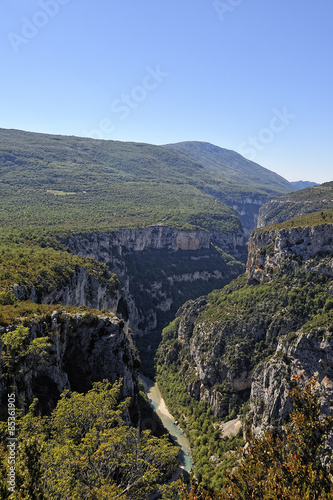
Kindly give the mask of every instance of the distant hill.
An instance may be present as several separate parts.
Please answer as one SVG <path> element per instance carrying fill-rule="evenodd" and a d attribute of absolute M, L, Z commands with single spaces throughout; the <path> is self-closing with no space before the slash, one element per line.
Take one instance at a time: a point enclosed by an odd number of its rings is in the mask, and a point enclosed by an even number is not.
<path fill-rule="evenodd" d="M 205 142 L 191 141 L 187 141 L 178 143 L 165 145 L 166 148 L 176 151 L 185 155 L 189 158 L 209 168 L 211 173 L 216 175 L 215 181 L 219 183 L 228 181 L 233 184 L 233 188 L 225 191 L 225 198 L 234 196 L 236 192 L 250 195 L 256 193 L 260 193 L 267 194 L 271 192 L 281 192 L 291 191 L 292 187 L 291 183 L 279 175 L 267 169 L 252 161 L 246 159 L 238 153 Z M 235 184 L 239 186 L 235 190 Z"/>
<path fill-rule="evenodd" d="M 250 211 L 251 226 L 259 207 L 263 202 L 292 190 L 292 186 L 288 181 L 231 151 L 224 150 L 206 143 L 182 143 L 165 147 L 132 142 L 106 141 L 68 136 L 51 135 L 12 130 L 0 129 L 0 168 L 1 174 L 0 191 L 1 199 L 0 224 L 8 226 L 40 226 L 65 230 L 112 229 L 127 227 L 140 227 L 160 223 L 173 227 L 185 229 L 201 229 L 230 232 L 241 229 L 236 208 L 240 215 L 239 205 L 244 212 L 244 202 L 255 202 Z"/>
<path fill-rule="evenodd" d="M 297 190 L 300 190 L 316 186 L 320 185 L 319 184 L 314 182 L 308 181 L 304 181 L 300 180 L 302 181 L 295 181 L 291 182 L 292 186 L 293 184 Z"/>
<path fill-rule="evenodd" d="M 165 145 L 166 148 L 179 152 L 188 158 L 201 164 L 211 173 L 214 182 L 204 190 L 228 205 L 234 207 L 237 211 L 246 234 L 250 233 L 256 226 L 259 207 L 271 199 L 284 193 L 295 191 L 295 186 L 279 175 L 243 157 L 234 151 L 222 148 L 205 142 L 189 141 Z"/>
<path fill-rule="evenodd" d="M 278 224 L 298 216 L 333 208 L 333 182 L 329 182 L 317 186 L 298 191 L 282 196 L 277 199 L 272 200 L 268 202 L 260 208 L 258 222 L 258 227 L 261 227 Z"/>

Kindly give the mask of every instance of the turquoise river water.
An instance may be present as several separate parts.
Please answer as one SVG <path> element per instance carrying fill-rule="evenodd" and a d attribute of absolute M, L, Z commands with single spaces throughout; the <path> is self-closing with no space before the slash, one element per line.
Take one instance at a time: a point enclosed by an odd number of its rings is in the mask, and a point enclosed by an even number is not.
<path fill-rule="evenodd" d="M 174 422 L 175 420 L 172 415 L 168 411 L 157 384 L 147 377 L 143 375 L 139 375 L 143 383 L 145 391 L 150 401 L 150 403 L 153 408 L 162 421 L 163 425 L 167 429 L 175 443 L 179 445 L 181 449 L 180 459 L 180 466 L 189 473 L 192 467 L 189 441 Z"/>

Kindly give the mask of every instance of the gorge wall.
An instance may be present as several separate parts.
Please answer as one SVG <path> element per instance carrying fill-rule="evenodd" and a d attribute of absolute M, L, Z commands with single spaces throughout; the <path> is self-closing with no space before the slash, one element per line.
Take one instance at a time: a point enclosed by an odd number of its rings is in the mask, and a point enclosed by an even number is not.
<path fill-rule="evenodd" d="M 248 252 L 247 270 L 250 280 L 258 278 L 259 281 L 265 278 L 260 274 L 261 270 L 267 270 L 271 266 L 277 266 L 290 256 L 300 257 L 302 261 L 306 261 L 318 255 L 319 257 L 324 255 L 333 253 L 333 224 L 324 224 L 321 225 L 271 230 L 259 230 L 253 233 L 248 242 Z M 328 272 L 331 272 L 329 265 Z"/>
<path fill-rule="evenodd" d="M 129 319 L 131 328 L 136 335 L 145 335 L 162 329 L 172 318 L 179 306 L 189 298 L 196 297 L 222 286 L 238 275 L 242 270 L 242 264 L 235 259 L 244 259 L 245 249 L 242 233 L 225 233 L 202 231 L 182 231 L 159 224 L 141 229 L 125 229 L 109 233 L 81 234 L 73 235 L 61 241 L 75 254 L 85 256 L 107 264 L 112 272 L 116 273 L 121 283 L 124 298 L 119 305 L 118 311 L 125 319 Z"/>
<path fill-rule="evenodd" d="M 278 198 L 269 200 L 259 209 L 258 224 L 258 228 L 270 225 L 277 224 L 295 217 L 327 209 L 331 209 L 333 206 L 333 182 L 328 182 L 326 183 L 305 189 L 304 189 L 282 196 Z"/>
<path fill-rule="evenodd" d="M 303 326 L 288 331 L 278 339 L 275 352 L 271 358 L 258 365 L 252 375 L 250 416 L 253 422 L 252 429 L 255 435 L 261 434 L 265 429 L 281 423 L 291 409 L 290 391 L 295 377 L 301 379 L 304 384 L 313 380 L 320 399 L 322 411 L 325 415 L 333 415 L 333 302 L 331 298 L 333 294 L 333 224 L 321 225 L 286 229 L 258 231 L 254 233 L 249 242 L 249 255 L 247 267 L 248 282 L 255 284 L 272 282 L 272 272 L 279 268 L 283 271 L 287 263 L 296 270 L 300 269 L 312 275 L 314 283 L 317 277 L 325 282 L 325 296 L 321 303 L 314 318 L 305 317 Z M 333 440 L 332 435 L 329 442 L 330 451 L 333 447 Z M 315 287 L 309 282 L 309 290 Z"/>
<path fill-rule="evenodd" d="M 66 389 L 81 392 L 85 392 L 91 388 L 93 382 L 106 379 L 112 382 L 123 379 L 122 398 L 131 397 L 131 405 L 128 420 L 137 425 L 139 418 L 138 396 L 139 372 L 139 357 L 128 328 L 128 321 L 116 316 L 116 311 L 123 300 L 118 279 L 106 267 L 88 259 L 82 259 L 82 265 L 72 265 L 64 267 L 50 263 L 48 268 L 44 266 L 44 274 L 31 276 L 17 276 L 18 282 L 11 285 L 9 291 L 12 295 L 9 303 L 5 308 L 6 314 L 13 317 L 12 323 L 2 315 L 0 331 L 1 337 L 1 362 L 2 370 L 0 386 L 0 400 L 4 409 L 8 392 L 15 392 L 18 406 L 26 410 L 34 398 L 38 398 L 42 412 L 52 412 L 62 391 Z M 26 328 L 25 333 L 16 334 L 18 326 Z M 11 331 L 16 337 L 9 338 Z M 55 268 L 59 273 L 52 274 Z"/>
<path fill-rule="evenodd" d="M 257 226 L 258 222 L 258 217 L 262 206 L 267 204 L 271 198 L 270 196 L 258 194 L 254 195 L 250 193 L 236 196 L 227 196 L 219 191 L 215 191 L 211 189 L 205 191 L 205 192 L 215 197 L 236 211 L 244 231 L 244 236 L 247 238 Z"/>
<path fill-rule="evenodd" d="M 112 381 L 123 379 L 122 397 L 132 397 L 129 419 L 132 423 L 137 423 L 139 418 L 137 403 L 138 389 L 139 359 L 131 337 L 124 326 L 124 322 L 110 313 L 104 315 L 90 312 L 69 312 L 58 306 L 56 310 L 37 316 L 24 324 L 29 330 L 29 336 L 25 342 L 28 347 L 36 339 L 47 339 L 47 354 L 41 355 L 38 351 L 29 349 L 21 350 L 13 357 L 7 356 L 4 348 L 2 355 L 3 375 L 0 386 L 0 397 L 5 409 L 8 391 L 15 392 L 18 405 L 26 410 L 34 398 L 38 398 L 42 412 L 49 412 L 54 408 L 61 393 L 66 389 L 81 392 L 89 391 L 93 382 L 105 379 Z M 16 330 L 17 325 L 0 328 L 0 334 L 6 338 L 6 333 Z"/>
<path fill-rule="evenodd" d="M 133 400 L 133 415 L 137 412 L 135 400 L 137 396 L 139 360 L 128 328 L 129 323 L 135 333 L 145 334 L 164 326 L 181 303 L 192 294 L 196 295 L 224 284 L 239 273 L 243 265 L 228 253 L 241 256 L 244 251 L 242 234 L 209 233 L 204 231 L 179 231 L 160 225 L 138 230 L 125 230 L 109 233 L 78 234 L 61 240 L 68 250 L 87 259 L 80 265 L 70 264 L 62 275 L 60 265 L 58 274 L 50 274 L 58 265 L 50 264 L 38 277 L 20 278 L 10 286 L 10 291 L 18 302 L 29 301 L 44 305 L 54 305 L 54 310 L 45 309 L 45 314 L 38 313 L 24 323 L 29 329 L 29 343 L 40 338 L 48 338 L 48 356 L 40 362 L 27 352 L 19 361 L 21 370 L 13 377 L 14 368 L 5 364 L 12 374 L 10 384 L 15 386 L 23 407 L 27 407 L 34 397 L 38 397 L 45 412 L 51 410 L 63 389 L 86 391 L 94 381 L 107 378 L 113 381 L 117 378 L 124 378 L 124 397 L 131 396 Z M 2 334 L 16 330 L 17 323 L 2 327 Z M 5 376 L 0 397 L 4 398 L 8 381 Z M 94 310 L 82 312 L 80 306 Z M 67 307 L 78 308 L 74 312 Z M 34 309 L 27 305 L 27 310 Z M 6 359 L 6 348 L 3 354 Z"/>
<path fill-rule="evenodd" d="M 205 297 L 188 302 L 178 311 L 176 320 L 166 328 L 158 354 L 159 367 L 173 374 L 177 373 L 190 396 L 196 400 L 208 402 L 217 417 L 222 419 L 238 412 L 247 400 L 251 408 L 247 413 L 247 421 L 256 435 L 273 426 L 280 425 L 292 407 L 289 392 L 297 376 L 305 385 L 313 377 L 321 401 L 323 414 L 333 415 L 333 325 L 333 224 L 275 230 L 258 230 L 250 237 L 247 273 L 221 290 L 217 290 Z"/>
<path fill-rule="evenodd" d="M 73 274 L 69 281 L 63 280 L 59 286 L 50 287 L 44 286 L 38 288 L 24 284 L 15 284 L 11 287 L 11 291 L 19 301 L 23 301 L 30 300 L 37 303 L 44 304 L 61 304 L 65 306 L 74 306 L 78 307 L 82 305 L 99 310 L 106 309 L 114 313 L 117 311 L 118 305 L 121 298 L 121 293 L 119 283 L 116 278 L 111 281 L 101 280 L 86 269 L 77 265 Z"/>

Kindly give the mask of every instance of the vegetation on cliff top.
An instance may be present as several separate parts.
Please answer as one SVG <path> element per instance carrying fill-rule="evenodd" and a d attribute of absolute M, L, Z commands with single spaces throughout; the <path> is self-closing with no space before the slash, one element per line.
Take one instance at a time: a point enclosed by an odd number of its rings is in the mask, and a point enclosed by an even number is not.
<path fill-rule="evenodd" d="M 262 193 L 268 196 L 277 196 L 288 191 L 289 183 L 278 176 L 268 176 L 259 182 L 258 174 L 251 176 L 250 162 L 239 156 L 237 168 L 242 172 L 241 165 L 246 165 L 247 173 L 234 179 L 224 170 L 204 161 L 204 157 L 198 161 L 182 153 L 160 146 L 146 144 L 114 141 L 105 141 L 74 137 L 48 135 L 0 129 L 0 164 L 1 172 L 0 193 L 2 204 L 0 215 L 0 225 L 9 225 L 15 227 L 44 227 L 48 230 L 79 230 L 114 229 L 126 227 L 143 227 L 150 224 L 163 223 L 169 226 L 184 229 L 200 228 L 205 230 L 230 231 L 241 231 L 240 223 L 235 211 L 220 201 L 219 194 L 237 195 L 248 194 L 250 188 L 255 193 Z M 266 169 L 258 166 L 262 177 Z"/>
<path fill-rule="evenodd" d="M 259 232 L 263 233 L 268 231 L 284 229 L 291 229 L 300 227 L 315 226 L 320 225 L 333 224 L 333 208 L 309 213 L 292 218 L 280 223 L 266 226 L 261 228 L 256 229 L 255 232 Z"/>
<path fill-rule="evenodd" d="M 268 226 L 277 224 L 302 215 L 309 214 L 313 212 L 325 211 L 333 208 L 333 182 L 328 182 L 321 185 L 290 193 L 268 202 L 261 207 L 259 213 L 259 218 L 261 226 Z M 309 221 L 309 225 L 312 225 L 311 218 L 303 220 Z"/>
<path fill-rule="evenodd" d="M 12 292 L 14 285 L 18 285 L 27 290 L 34 288 L 38 294 L 39 291 L 50 292 L 55 289 L 58 290 L 62 287 L 69 285 L 75 274 L 79 268 L 85 269 L 88 273 L 101 283 L 106 286 L 110 294 L 119 288 L 119 282 L 115 274 L 111 273 L 105 264 L 101 263 L 89 258 L 85 258 L 69 253 L 65 251 L 41 246 L 33 241 L 23 240 L 19 240 L 16 242 L 0 242 L 0 305 L 8 305 L 15 302 Z"/>

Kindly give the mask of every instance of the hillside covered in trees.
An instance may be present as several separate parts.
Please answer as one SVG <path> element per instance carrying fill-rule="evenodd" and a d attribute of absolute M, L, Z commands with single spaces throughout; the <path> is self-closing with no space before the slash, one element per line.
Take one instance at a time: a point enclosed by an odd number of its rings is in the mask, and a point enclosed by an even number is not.
<path fill-rule="evenodd" d="M 260 197 L 260 203 L 295 189 L 285 179 L 238 155 L 236 164 L 229 159 L 230 153 L 218 147 L 220 157 L 217 163 L 210 162 L 204 152 L 204 142 L 201 155 L 188 156 L 184 152 L 165 147 L 146 144 L 49 135 L 1 129 L 0 134 L 1 188 L 2 208 L 0 215 L 0 223 L 15 226 L 42 226 L 60 229 L 79 230 L 113 229 L 129 227 L 144 227 L 150 224 L 162 223 L 176 228 L 232 231 L 240 227 L 237 212 L 231 207 L 238 201 L 249 196 Z M 229 206 L 222 200 L 227 194 L 230 200 Z"/>

